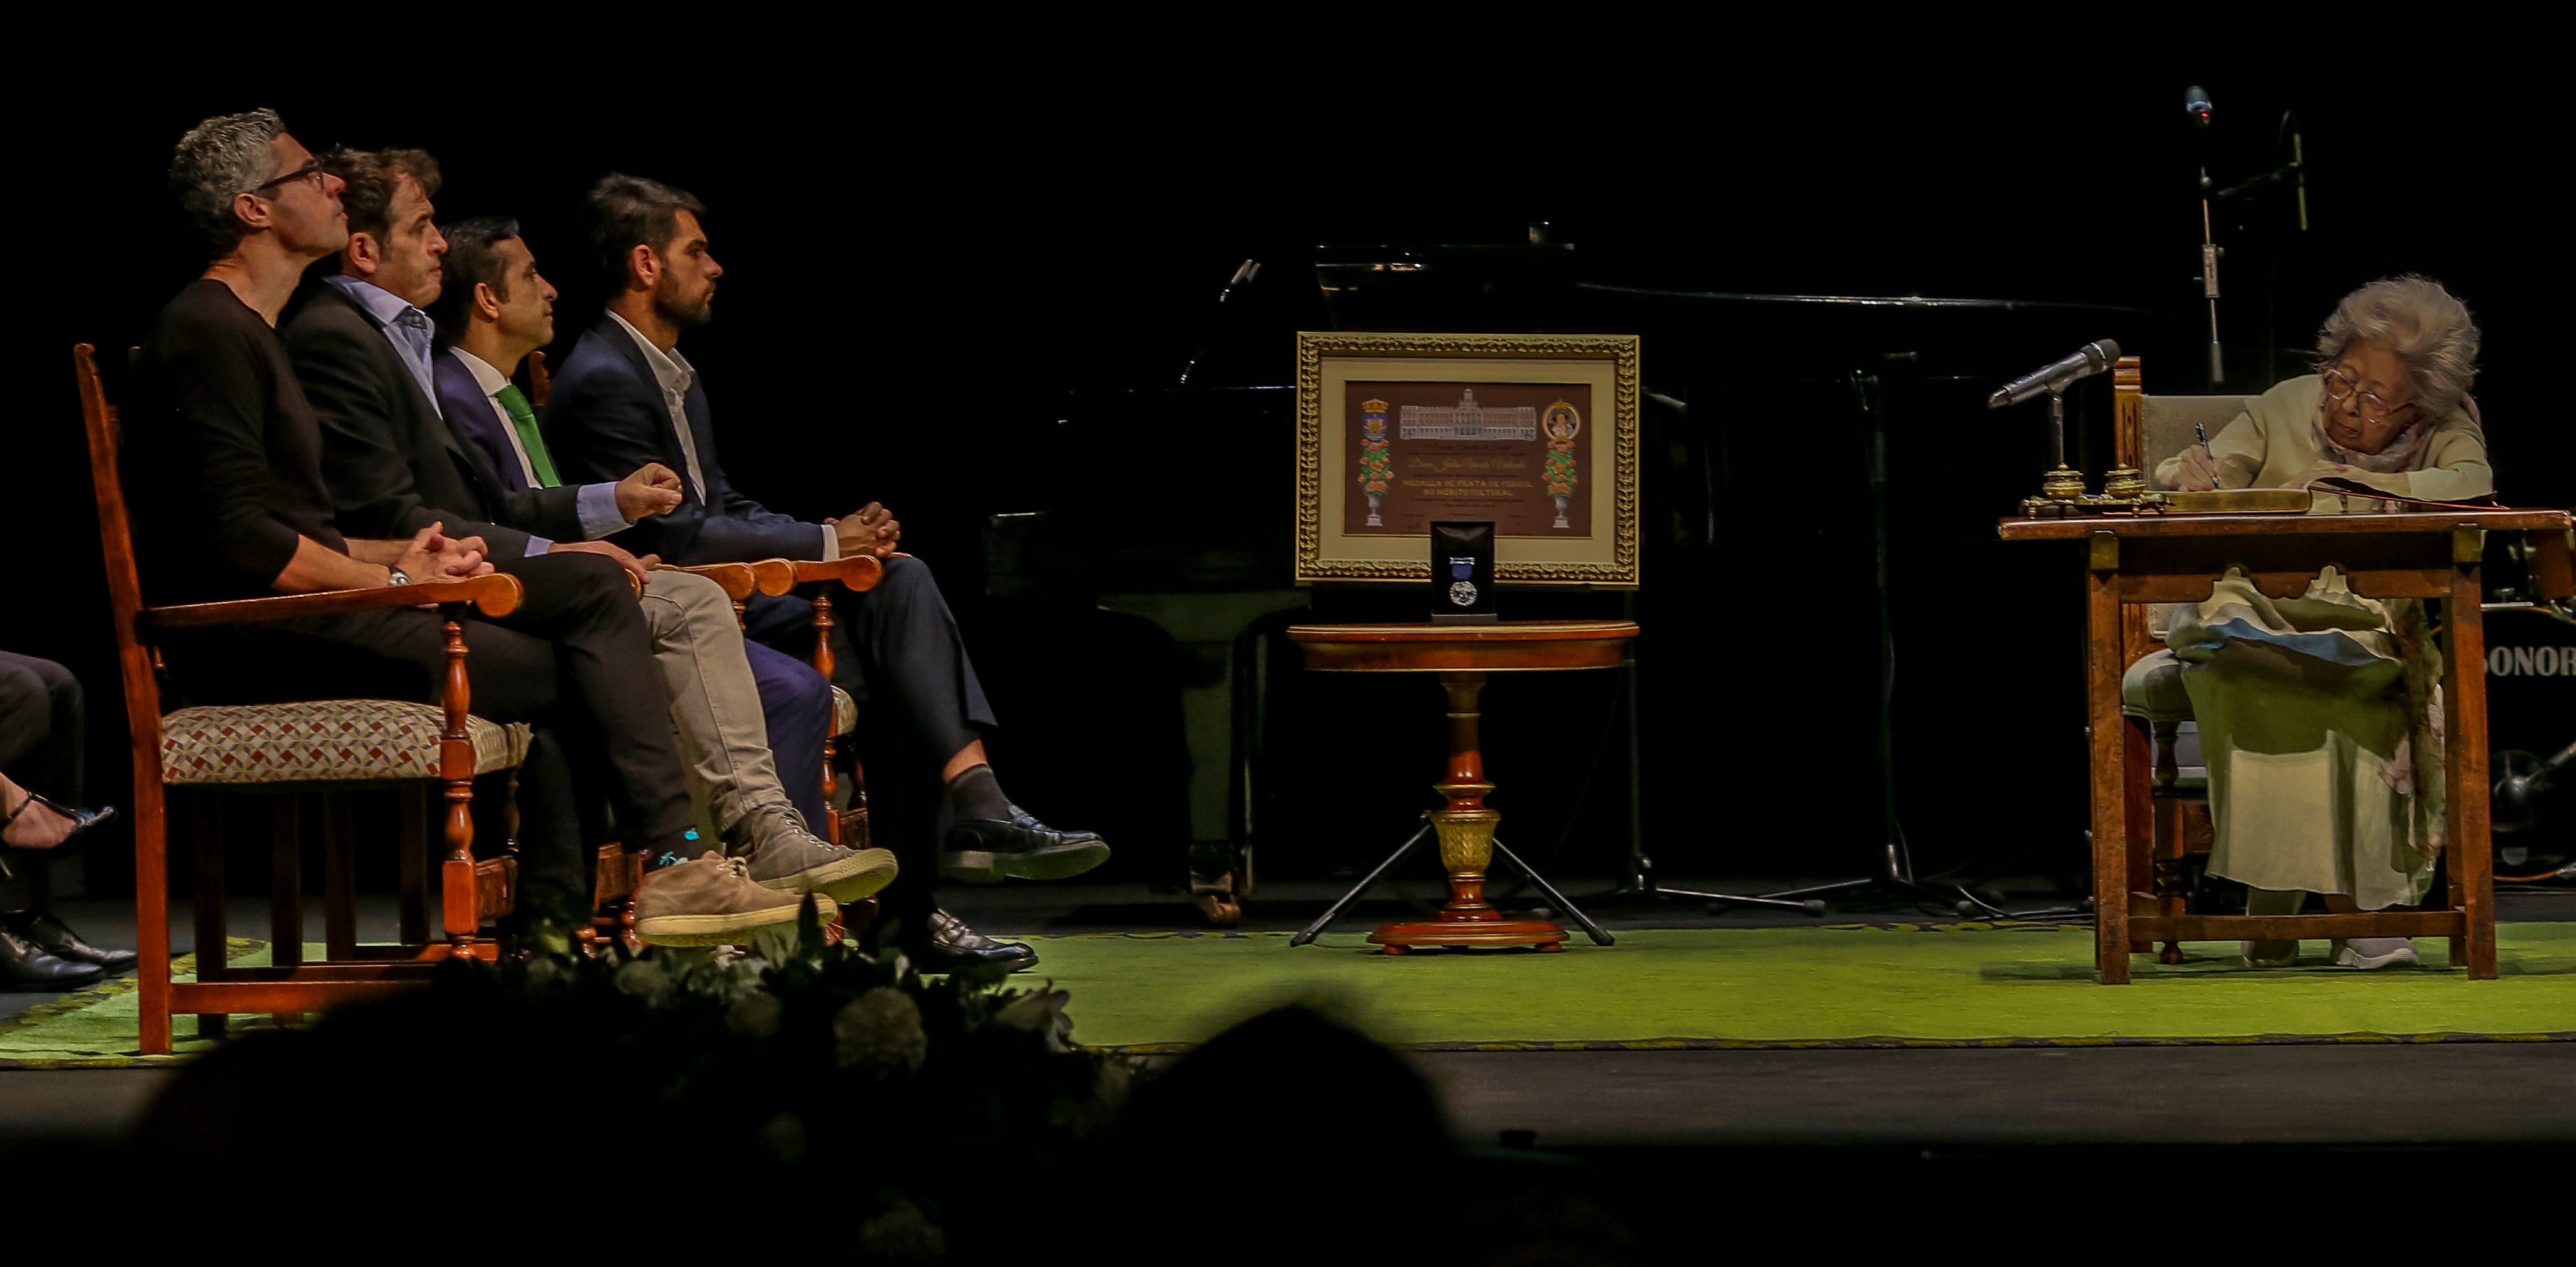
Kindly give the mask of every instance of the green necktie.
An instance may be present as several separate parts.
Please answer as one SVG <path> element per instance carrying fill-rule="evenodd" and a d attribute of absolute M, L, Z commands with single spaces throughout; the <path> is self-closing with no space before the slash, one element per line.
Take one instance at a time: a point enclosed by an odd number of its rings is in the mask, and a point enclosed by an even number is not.
<path fill-rule="evenodd" d="M 506 384 L 494 397 L 508 412 L 541 488 L 559 487 L 561 481 L 551 461 L 530 402 L 515 384 Z"/>

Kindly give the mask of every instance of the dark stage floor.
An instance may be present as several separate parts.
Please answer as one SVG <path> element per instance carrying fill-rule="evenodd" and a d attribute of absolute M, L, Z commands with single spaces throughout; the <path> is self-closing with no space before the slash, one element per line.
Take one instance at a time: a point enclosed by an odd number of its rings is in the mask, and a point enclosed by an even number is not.
<path fill-rule="evenodd" d="M 1531 1132 L 1539 1150 L 1578 1153 L 1609 1169 L 1662 1166 L 1654 1156 L 1776 1156 L 1785 1173 L 1850 1165 L 1909 1175 L 1919 1166 L 2042 1168 L 2035 1158 L 2088 1150 L 2159 1149 L 2184 1162 L 2243 1144 L 2268 1145 L 2303 1157 L 2352 1151 L 2576 1147 L 2576 1045 L 2486 1044 L 2065 1049 L 1423 1053 L 1413 1057 L 1444 1095 L 1461 1139 L 1491 1145 L 1508 1132 Z M 104 1146 L 136 1118 L 167 1070 L 0 1070 L 0 1146 L 13 1153 L 62 1144 Z M 979 928 L 1001 934 L 1195 929 L 1199 923 L 1184 897 L 1133 886 L 1069 885 L 954 891 L 950 907 Z M 1611 928 L 1764 925 L 1932 917 L 1909 910 L 1837 911 L 1822 921 L 1780 912 L 1707 915 L 1694 904 L 1639 907 L 1603 903 L 1595 913 Z M 1268 884 L 1247 908 L 1245 929 L 1292 930 L 1317 914 L 1340 886 L 1313 882 Z M 96 941 L 131 944 L 130 907 L 71 900 L 63 912 Z M 2508 921 L 2576 919 L 2576 891 L 2504 893 L 2501 914 Z M 1355 909 L 1344 927 L 1357 928 L 1407 912 L 1404 903 L 1380 898 Z M 258 936 L 267 923 L 258 902 L 242 900 L 235 915 L 238 932 Z M 0 1011 L 15 1013 L 49 996 L 0 993 Z M 390 904 L 366 913 L 390 932 Z"/>

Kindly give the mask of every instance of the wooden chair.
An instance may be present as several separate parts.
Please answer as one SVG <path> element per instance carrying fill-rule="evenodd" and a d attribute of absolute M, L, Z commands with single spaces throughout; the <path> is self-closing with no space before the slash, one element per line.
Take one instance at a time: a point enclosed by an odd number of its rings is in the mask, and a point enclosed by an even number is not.
<path fill-rule="evenodd" d="M 2186 916 L 2187 858 L 2209 852 L 2214 838 L 2204 794 L 2194 797 L 2176 758 L 2177 741 L 2192 715 L 2179 664 L 2164 646 L 2164 610 L 2138 605 L 2121 606 L 2122 706 L 2128 769 L 2121 781 L 2126 822 L 2128 898 L 2131 915 Z M 2268 916 L 2229 921 L 2281 928 L 2278 937 L 2319 936 L 2413 935 L 2430 912 L 2459 915 L 2467 921 L 2467 934 L 2452 936 L 2452 962 L 2463 963 L 2464 946 L 2476 941 L 2492 948 L 2492 900 L 2469 901 L 2468 885 L 2482 882 L 2487 836 L 2482 812 L 2449 843 L 2447 900 L 2422 907 L 2334 917 Z M 2155 466 L 2197 440 L 2195 424 L 2214 434 L 2244 410 L 2244 397 L 2151 397 L 2144 393 L 2139 358 L 2124 357 L 2114 368 L 2116 462 L 2146 472 L 2153 487 Z M 2567 561 L 2571 541 L 2547 543 L 2534 583 L 2549 597 L 2562 597 L 2576 586 Z M 2482 713 L 2461 699 L 2451 701 L 2452 744 L 2474 755 L 2487 743 Z M 2483 778 L 2484 758 L 2452 761 L 2453 776 Z M 2465 617 L 2466 635 L 2455 629 L 2444 637 L 2464 636 L 2476 647 L 2477 611 Z M 2168 940 L 2158 957 L 2169 964 L 2183 961 L 2178 943 Z M 2130 953 L 2145 953 L 2156 948 L 2133 937 Z M 2456 781 L 2449 791 L 2456 812 L 2463 795 Z M 2330 920 L 2331 934 L 2312 930 Z M 2474 566 L 2465 584 L 2475 593 Z"/>
<path fill-rule="evenodd" d="M 883 577 L 883 565 L 877 558 L 865 555 L 830 561 L 772 559 L 753 565 L 760 593 L 782 596 L 801 585 L 816 585 L 812 600 L 816 638 L 809 662 L 829 683 L 837 667 L 829 636 L 835 625 L 831 589 L 834 582 L 856 593 L 872 589 Z M 857 722 L 856 702 L 837 683 L 831 687 L 835 710 L 824 748 L 823 786 L 827 841 L 852 848 L 868 848 L 870 840 L 864 773 L 853 754 L 847 809 L 838 807 L 838 741 L 855 733 Z"/>
<path fill-rule="evenodd" d="M 833 678 L 836 666 L 829 635 L 834 625 L 829 583 L 836 582 L 856 593 L 872 589 L 883 576 L 883 564 L 871 556 L 825 561 L 772 559 L 743 564 L 694 565 L 678 569 L 708 576 L 724 586 L 741 619 L 750 592 L 781 596 L 801 585 L 818 585 L 813 601 L 816 642 L 809 660 L 828 682 Z M 825 744 L 823 783 L 825 809 L 824 839 L 852 848 L 868 848 L 869 838 L 864 772 L 853 758 L 847 808 L 839 808 L 838 750 L 842 739 L 854 734 L 858 718 L 855 702 L 838 685 L 832 687 L 834 710 Z M 543 351 L 535 351 L 527 357 L 525 392 L 534 408 L 543 408 L 550 393 L 550 376 Z M 753 588 L 745 589 L 737 569 L 749 568 Z"/>
<path fill-rule="evenodd" d="M 132 742 L 142 1051 L 154 1056 L 171 1052 L 173 1013 L 197 1013 L 204 1031 L 219 1032 L 227 1013 L 301 1014 L 423 983 L 436 961 L 456 956 L 495 957 L 496 945 L 480 929 L 512 910 L 517 882 L 515 856 L 475 859 L 470 808 L 474 776 L 514 767 L 526 749 L 526 732 L 471 716 L 467 654 L 460 619 L 466 605 L 495 617 L 515 610 L 523 594 L 516 578 L 497 574 L 449 584 L 330 592 L 164 607 L 143 606 L 120 472 L 121 427 L 103 389 L 89 344 L 73 350 Z M 161 711 L 164 669 L 159 643 L 171 631 L 214 629 L 417 605 L 434 596 L 444 612 L 447 664 L 440 704 L 349 699 Z M 214 792 L 264 793 L 273 799 L 272 966 L 226 964 L 222 852 Z M 398 790 L 403 904 L 397 945 L 361 945 L 356 940 L 351 792 L 383 786 Z M 173 982 L 168 927 L 167 789 L 187 788 L 194 803 L 198 981 Z M 322 960 L 303 959 L 300 820 L 303 797 L 317 792 L 324 798 L 326 950 Z M 440 938 L 430 937 L 426 909 L 428 788 L 444 792 Z"/>
<path fill-rule="evenodd" d="M 2169 916 L 2185 914 L 2189 856 L 2209 854 L 2215 840 L 2207 803 L 2205 765 L 2184 769 L 2177 754 L 2186 745 L 2197 748 L 2196 726 L 2180 675 L 2181 665 L 2164 646 L 2169 608 L 2123 607 L 2123 716 L 2133 729 L 2143 729 L 2153 737 L 2148 840 L 2130 842 L 2131 901 Z M 2155 475 L 2156 466 L 2197 441 L 2200 429 L 2214 436 L 2244 410 L 2247 396 L 2148 396 L 2143 392 L 2141 362 L 2134 356 L 2120 358 L 2114 366 L 2115 442 L 2118 463 L 2143 471 L 2151 489 L 2168 489 Z M 2184 959 L 2177 943 L 2167 941 L 2159 955 L 2162 962 L 2176 965 Z"/>

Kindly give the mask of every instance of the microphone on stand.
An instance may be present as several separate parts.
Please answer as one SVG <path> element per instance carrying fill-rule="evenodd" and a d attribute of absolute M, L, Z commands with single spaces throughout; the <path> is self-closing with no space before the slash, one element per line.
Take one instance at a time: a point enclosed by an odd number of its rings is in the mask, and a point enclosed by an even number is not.
<path fill-rule="evenodd" d="M 2224 380 L 2223 351 L 2218 335 L 2217 302 L 2220 294 L 2218 278 L 2219 248 L 2215 245 L 2211 213 L 2212 185 L 2204 158 L 2199 175 L 2199 184 L 2203 233 L 2201 252 L 2203 296 L 2208 303 L 2210 336 L 2208 348 L 2209 383 L 2216 386 Z M 2205 90 L 2195 85 L 2187 88 L 2185 104 L 2196 129 L 2207 130 L 2214 113 L 2214 106 Z"/>
<path fill-rule="evenodd" d="M 2291 136 L 2292 153 L 2291 166 L 2293 174 L 2299 228 L 2301 232 L 2308 232 L 2309 226 L 2308 210 L 2304 166 L 2303 133 L 2294 126 Z"/>
<path fill-rule="evenodd" d="M 2121 354 L 2116 341 L 2105 339 L 2086 344 L 2076 352 L 2008 383 L 1991 394 L 1988 403 L 1990 408 L 2001 408 L 2020 403 L 2044 392 L 2060 390 L 2072 382 L 2110 369 Z"/>

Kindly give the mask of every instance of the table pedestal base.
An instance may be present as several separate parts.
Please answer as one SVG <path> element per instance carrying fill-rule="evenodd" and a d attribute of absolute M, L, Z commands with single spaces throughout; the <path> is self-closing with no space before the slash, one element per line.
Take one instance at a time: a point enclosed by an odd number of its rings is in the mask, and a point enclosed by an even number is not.
<path fill-rule="evenodd" d="M 1534 946 L 1543 951 L 1561 951 L 1569 935 L 1554 922 L 1543 920 L 1452 921 L 1432 920 L 1383 925 L 1368 937 L 1370 943 L 1380 945 L 1384 954 L 1401 954 L 1415 948 L 1460 948 Z"/>
<path fill-rule="evenodd" d="M 1545 950 L 1561 950 L 1568 934 L 1548 920 L 1507 920 L 1484 898 L 1483 891 L 1500 814 L 1485 806 L 1483 799 L 1494 787 L 1484 780 L 1477 734 L 1477 695 L 1484 677 L 1480 674 L 1453 673 L 1442 675 L 1451 700 L 1452 749 L 1448 780 L 1436 786 L 1448 805 L 1429 814 L 1453 893 L 1435 920 L 1385 925 L 1368 939 L 1389 954 L 1399 954 L 1416 947 L 1505 947 L 1533 945 Z"/>

